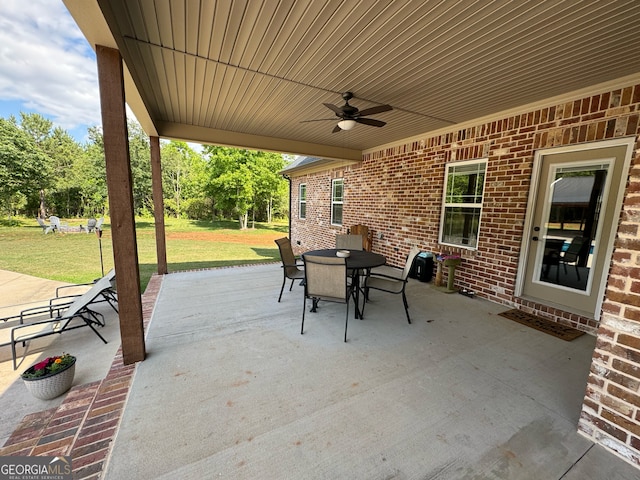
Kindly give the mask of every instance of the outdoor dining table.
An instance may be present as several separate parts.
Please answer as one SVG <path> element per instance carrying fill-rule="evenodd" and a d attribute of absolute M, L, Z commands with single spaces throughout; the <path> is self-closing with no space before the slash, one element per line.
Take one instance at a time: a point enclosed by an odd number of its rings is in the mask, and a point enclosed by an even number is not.
<path fill-rule="evenodd" d="M 359 308 L 359 295 L 360 291 L 359 276 L 358 272 L 365 269 L 367 272 L 372 268 L 385 265 L 387 259 L 384 255 L 362 250 L 350 250 L 349 256 L 345 258 L 347 270 L 351 272 L 352 280 L 354 283 L 355 299 L 355 317 L 362 319 L 362 315 Z M 335 257 L 339 249 L 320 249 L 306 252 L 303 255 L 327 257 Z M 314 301 L 313 307 L 311 311 L 315 311 L 317 305 Z"/>

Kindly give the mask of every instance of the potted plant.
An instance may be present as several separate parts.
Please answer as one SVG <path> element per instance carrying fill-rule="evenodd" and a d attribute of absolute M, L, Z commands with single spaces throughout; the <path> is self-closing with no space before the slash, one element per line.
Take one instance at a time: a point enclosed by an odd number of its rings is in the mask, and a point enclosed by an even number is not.
<path fill-rule="evenodd" d="M 21 376 L 28 390 L 34 397 L 45 400 L 52 399 L 64 393 L 70 389 L 74 378 L 75 370 L 76 357 L 69 354 L 64 353 L 59 356 L 49 357 L 35 364 L 23 372 Z"/>

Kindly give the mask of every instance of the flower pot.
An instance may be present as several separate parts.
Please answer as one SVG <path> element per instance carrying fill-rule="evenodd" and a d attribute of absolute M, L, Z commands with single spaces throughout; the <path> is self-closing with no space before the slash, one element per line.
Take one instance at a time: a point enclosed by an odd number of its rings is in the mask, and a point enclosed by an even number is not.
<path fill-rule="evenodd" d="M 52 399 L 57 397 L 68 391 L 71 387 L 73 382 L 75 371 L 75 365 L 76 361 L 74 357 L 73 362 L 65 368 L 56 372 L 39 377 L 33 378 L 23 378 L 26 387 L 33 396 L 39 399 L 46 400 Z M 26 372 L 33 371 L 33 367 L 30 367 Z"/>

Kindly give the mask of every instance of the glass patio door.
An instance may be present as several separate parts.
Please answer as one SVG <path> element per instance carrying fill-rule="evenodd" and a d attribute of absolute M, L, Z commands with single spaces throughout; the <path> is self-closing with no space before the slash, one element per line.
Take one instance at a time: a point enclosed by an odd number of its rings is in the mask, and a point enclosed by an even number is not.
<path fill-rule="evenodd" d="M 521 271 L 522 296 L 592 318 L 597 318 L 611 254 L 613 237 L 617 228 L 619 203 L 617 198 L 626 178 L 625 159 L 627 145 L 608 147 L 543 155 L 538 158 L 538 186 L 534 201 L 530 203 L 528 245 L 523 274 Z"/>

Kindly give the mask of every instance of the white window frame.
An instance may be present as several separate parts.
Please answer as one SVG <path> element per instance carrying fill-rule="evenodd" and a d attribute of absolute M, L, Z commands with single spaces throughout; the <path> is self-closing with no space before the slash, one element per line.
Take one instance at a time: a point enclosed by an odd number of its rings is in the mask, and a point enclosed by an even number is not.
<path fill-rule="evenodd" d="M 307 192 L 307 184 L 302 182 L 299 186 L 299 209 L 298 211 L 299 215 L 299 219 L 306 219 L 306 212 L 307 202 L 306 198 Z M 303 212 L 303 205 L 304 207 L 304 215 Z M 304 189 L 304 195 L 302 194 Z"/>
<path fill-rule="evenodd" d="M 343 206 L 344 204 L 344 182 L 343 178 L 332 179 L 331 188 L 331 225 L 342 226 L 342 217 L 339 223 L 336 223 L 334 216 L 334 207 L 337 205 L 342 205 L 342 214 L 344 214 Z M 335 194 L 335 187 L 338 182 L 342 185 L 341 189 L 342 191 L 342 195 L 340 199 L 336 199 Z"/>
<path fill-rule="evenodd" d="M 449 163 L 445 165 L 445 177 L 444 181 L 442 209 L 440 222 L 439 243 L 445 245 L 472 250 L 476 250 L 480 233 L 481 227 L 482 212 L 486 185 L 488 158 L 485 158 Z M 445 241 L 445 237 L 448 225 L 445 225 L 448 211 L 454 208 L 461 208 L 477 210 L 477 231 L 474 232 L 475 238 L 474 243 L 456 243 L 449 240 Z M 449 186 L 449 177 L 456 174 L 456 170 L 463 170 L 459 175 L 464 175 L 464 168 L 474 165 L 478 166 L 478 173 L 480 173 L 480 166 L 484 166 L 483 171 L 482 191 L 481 195 L 474 194 L 471 202 L 461 202 L 460 198 L 455 199 L 451 192 L 448 192 Z"/>

